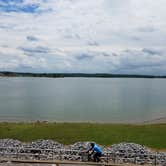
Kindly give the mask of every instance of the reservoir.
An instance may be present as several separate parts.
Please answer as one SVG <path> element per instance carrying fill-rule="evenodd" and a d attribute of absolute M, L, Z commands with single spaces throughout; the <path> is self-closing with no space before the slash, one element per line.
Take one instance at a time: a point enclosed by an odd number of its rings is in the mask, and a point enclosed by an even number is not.
<path fill-rule="evenodd" d="M 166 117 L 166 79 L 157 79 L 135 78 L 56 78 L 22 77 L 0 77 L 0 121 L 35 121 L 39 120 L 43 121 L 66 122 L 86 122 L 131 123 L 149 121 L 163 117 Z"/>

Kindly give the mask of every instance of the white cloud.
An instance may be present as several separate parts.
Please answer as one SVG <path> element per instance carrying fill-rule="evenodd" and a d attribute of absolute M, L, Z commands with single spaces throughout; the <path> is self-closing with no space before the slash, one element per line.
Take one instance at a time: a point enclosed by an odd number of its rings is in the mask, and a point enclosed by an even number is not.
<path fill-rule="evenodd" d="M 166 0 L 161 0 L 156 1 L 150 0 L 93 0 L 89 1 L 75 0 L 24 0 L 24 2 L 19 4 L 20 6 L 31 5 L 37 5 L 39 6 L 36 11 L 31 13 L 22 10 L 18 12 L 0 12 L 0 51 L 1 57 L 0 64 L 0 70 L 13 70 L 17 69 L 24 70 L 24 66 L 30 66 L 32 71 L 46 71 L 61 72 L 65 71 L 80 72 L 121 72 L 136 73 L 143 72 L 151 74 L 164 73 L 164 66 L 166 62 L 164 56 L 166 52 L 165 46 L 166 38 L 166 12 L 165 10 Z M 141 50 L 148 49 L 162 50 L 162 55 L 151 55 Z M 36 48 L 46 48 L 50 51 L 41 53 L 39 50 L 35 52 Z M 87 58 L 79 59 L 83 54 L 87 54 Z M 31 55 L 25 53 L 28 48 Z M 123 50 L 131 50 L 127 53 Z M 103 56 L 103 53 L 109 56 Z"/>

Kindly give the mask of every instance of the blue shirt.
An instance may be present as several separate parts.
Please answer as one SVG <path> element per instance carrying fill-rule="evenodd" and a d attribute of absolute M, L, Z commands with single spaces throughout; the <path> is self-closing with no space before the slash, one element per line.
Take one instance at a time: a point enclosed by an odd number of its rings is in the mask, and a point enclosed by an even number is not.
<path fill-rule="evenodd" d="M 98 146 L 95 144 L 95 146 L 93 148 L 94 151 L 98 153 L 102 153 L 102 149 Z"/>

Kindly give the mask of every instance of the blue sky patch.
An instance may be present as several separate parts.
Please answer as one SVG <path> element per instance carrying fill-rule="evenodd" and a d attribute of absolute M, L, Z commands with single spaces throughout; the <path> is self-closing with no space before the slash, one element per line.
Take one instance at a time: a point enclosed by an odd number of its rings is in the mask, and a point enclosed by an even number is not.
<path fill-rule="evenodd" d="M 30 4 L 24 5 L 22 4 L 23 0 L 0 0 L 0 12 L 22 12 L 29 13 L 33 13 L 37 12 L 38 7 L 39 9 L 39 4 Z"/>
<path fill-rule="evenodd" d="M 0 4 L 1 2 L 4 3 L 20 3 L 24 1 L 22 0 L 0 0 Z"/>

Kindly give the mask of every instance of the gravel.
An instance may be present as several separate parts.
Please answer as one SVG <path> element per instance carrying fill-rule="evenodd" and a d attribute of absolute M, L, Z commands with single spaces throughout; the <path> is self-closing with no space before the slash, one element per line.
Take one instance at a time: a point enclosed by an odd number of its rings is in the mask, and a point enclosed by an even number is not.
<path fill-rule="evenodd" d="M 18 141 L 19 140 L 9 139 L 0 139 L 0 147 L 21 147 L 22 146 L 22 142 Z"/>
<path fill-rule="evenodd" d="M 85 150 L 89 148 L 89 143 L 91 142 L 78 142 L 74 143 L 74 144 L 69 146 L 70 149 L 73 150 L 79 150 L 80 151 Z"/>
<path fill-rule="evenodd" d="M 8 158 L 27 159 L 50 160 L 54 159 L 63 160 L 82 161 L 82 151 L 87 150 L 89 147 L 89 142 L 77 142 L 72 145 L 66 146 L 63 145 L 55 141 L 51 140 L 46 140 L 42 139 L 34 141 L 30 143 L 23 143 L 18 140 L 10 139 L 0 139 L 0 156 L 3 158 Z M 125 163 L 146 164 L 153 164 L 166 165 L 166 152 L 155 152 L 142 145 L 137 144 L 133 143 L 124 142 L 117 144 L 113 144 L 113 145 L 109 147 L 103 148 L 103 160 L 118 163 Z"/>
<path fill-rule="evenodd" d="M 25 143 L 24 147 L 25 146 L 31 148 L 35 148 L 46 149 L 63 149 L 64 147 L 65 146 L 61 144 L 52 140 L 46 140 L 40 139 L 38 140 L 26 145 Z"/>

